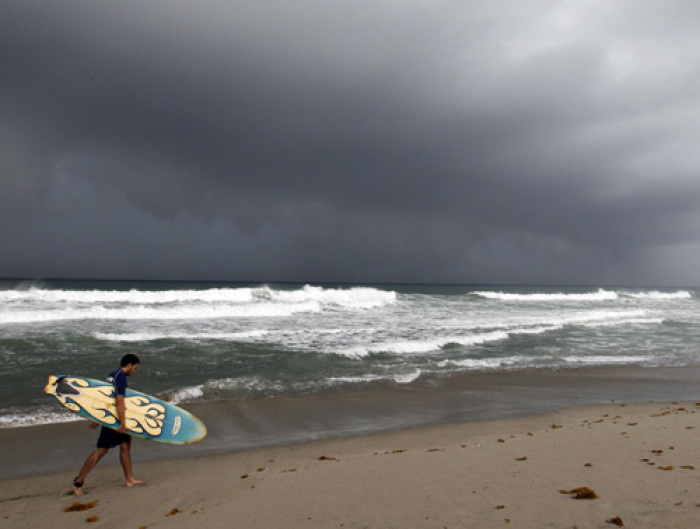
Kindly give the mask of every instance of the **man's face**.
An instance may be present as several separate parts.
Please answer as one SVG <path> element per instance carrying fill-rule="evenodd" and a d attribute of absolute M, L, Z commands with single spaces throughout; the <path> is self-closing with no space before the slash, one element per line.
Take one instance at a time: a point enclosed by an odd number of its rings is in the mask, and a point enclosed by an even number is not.
<path fill-rule="evenodd" d="M 123 370 L 126 375 L 129 376 L 133 375 L 138 369 L 140 364 L 127 364 L 129 365 L 125 366 Z"/>

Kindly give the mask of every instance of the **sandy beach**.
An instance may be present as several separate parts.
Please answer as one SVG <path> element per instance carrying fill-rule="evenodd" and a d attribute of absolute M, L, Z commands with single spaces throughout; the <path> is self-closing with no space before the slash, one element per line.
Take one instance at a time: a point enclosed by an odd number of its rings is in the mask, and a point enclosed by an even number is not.
<path fill-rule="evenodd" d="M 191 527 L 284 528 L 480 528 L 503 527 L 534 528 L 600 528 L 620 526 L 639 528 L 695 528 L 700 520 L 698 403 L 682 403 L 611 404 L 575 407 L 549 414 L 490 421 L 442 425 L 369 436 L 337 439 L 194 458 L 138 463 L 137 476 L 148 481 L 148 486 L 127 490 L 114 454 L 91 474 L 82 497 L 68 495 L 73 471 L 0 481 L 0 525 L 4 528 L 48 527 L 62 529 L 93 521 L 100 528 L 187 528 Z M 65 512 L 78 500 L 85 510 Z M 596 497 L 577 499 L 577 495 Z"/>

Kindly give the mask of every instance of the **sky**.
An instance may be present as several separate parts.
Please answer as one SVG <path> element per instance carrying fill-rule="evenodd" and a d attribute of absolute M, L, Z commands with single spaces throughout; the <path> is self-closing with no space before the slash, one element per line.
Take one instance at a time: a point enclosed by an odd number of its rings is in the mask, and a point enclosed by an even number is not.
<path fill-rule="evenodd" d="M 700 286 L 700 5 L 694 1 L 345 0 L 185 1 L 0 0 L 0 277 L 335 282 L 379 282 L 679 286 Z"/>

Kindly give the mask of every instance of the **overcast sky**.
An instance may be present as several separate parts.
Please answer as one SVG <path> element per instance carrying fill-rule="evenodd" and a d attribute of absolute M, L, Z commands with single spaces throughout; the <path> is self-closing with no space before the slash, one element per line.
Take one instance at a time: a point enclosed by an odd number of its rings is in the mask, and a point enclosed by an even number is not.
<path fill-rule="evenodd" d="M 700 285 L 700 3 L 693 1 L 302 0 L 92 1 L 0 0 L 0 277 L 198 279 L 330 282 L 439 282 L 616 285 Z"/>

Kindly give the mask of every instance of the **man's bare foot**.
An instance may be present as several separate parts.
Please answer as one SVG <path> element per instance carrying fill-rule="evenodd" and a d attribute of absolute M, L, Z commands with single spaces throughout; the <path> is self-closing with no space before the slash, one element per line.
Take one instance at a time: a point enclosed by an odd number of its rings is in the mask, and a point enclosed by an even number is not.
<path fill-rule="evenodd" d="M 125 486 L 128 487 L 143 486 L 148 485 L 146 481 L 139 480 L 134 478 L 135 479 L 127 480 Z"/>
<path fill-rule="evenodd" d="M 77 496 L 84 495 L 84 493 L 82 489 L 82 484 L 78 484 L 74 481 L 71 485 L 71 487 L 73 494 Z"/>

